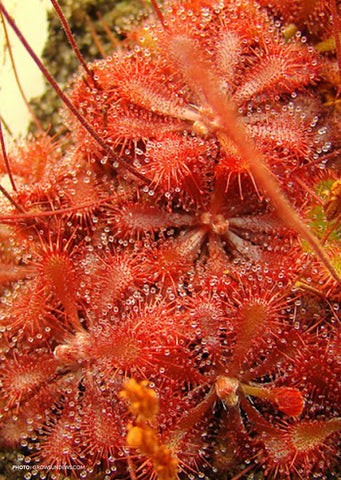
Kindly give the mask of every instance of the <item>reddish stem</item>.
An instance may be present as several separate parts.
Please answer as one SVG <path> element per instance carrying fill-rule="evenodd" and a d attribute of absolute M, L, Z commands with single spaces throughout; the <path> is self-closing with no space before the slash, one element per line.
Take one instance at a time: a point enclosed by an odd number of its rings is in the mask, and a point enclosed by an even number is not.
<path fill-rule="evenodd" d="M 216 116 L 214 128 L 232 140 L 247 163 L 250 171 L 257 183 L 270 199 L 280 219 L 308 242 L 316 254 L 335 280 L 341 284 L 341 280 L 319 241 L 308 228 L 291 205 L 281 189 L 276 178 L 269 169 L 262 155 L 248 138 L 246 130 L 240 121 L 231 104 L 221 92 L 215 81 L 214 73 L 210 71 L 210 67 L 192 42 L 178 36 L 173 43 L 174 59 L 199 92 L 203 97 Z"/>
<path fill-rule="evenodd" d="M 116 194 L 112 196 L 109 196 L 101 200 L 94 202 L 90 202 L 86 204 L 77 205 L 72 207 L 67 207 L 63 209 L 54 210 L 30 213 L 26 213 L 22 209 L 22 215 L 0 215 L 0 222 L 7 221 L 11 221 L 24 220 L 30 218 L 40 218 L 60 215 L 67 214 L 71 213 L 75 211 L 80 211 L 84 209 L 90 208 L 104 204 L 113 199 L 116 198 Z M 13 198 L 11 201 L 14 204 Z M 14 205 L 18 208 L 16 204 Z"/>
<path fill-rule="evenodd" d="M 93 79 L 93 75 L 86 63 L 74 39 L 73 35 L 66 19 L 59 5 L 57 0 L 50 0 L 55 10 L 59 17 L 69 42 L 79 61 L 86 73 L 87 73 L 89 77 Z"/>
<path fill-rule="evenodd" d="M 156 1 L 157 0 L 151 0 L 152 5 L 155 12 L 163 27 L 165 31 L 169 31 L 169 28 L 159 7 Z"/>
<path fill-rule="evenodd" d="M 107 36 L 110 40 L 112 44 L 113 47 L 116 48 L 118 47 L 119 43 L 117 39 L 111 31 L 107 23 L 103 17 L 100 12 L 96 12 L 97 16 L 100 21 L 103 28 Z"/>
<path fill-rule="evenodd" d="M 94 26 L 89 16 L 87 15 L 86 14 L 86 19 L 90 32 L 97 47 L 100 54 L 101 54 L 102 58 L 105 58 L 107 55 L 103 46 L 97 34 Z"/>
<path fill-rule="evenodd" d="M 6 25 L 1 12 L 0 12 L 5 38 L 5 40 L 9 55 L 13 73 L 20 93 L 23 100 L 31 116 L 34 123 L 39 131 L 42 132 L 42 128 L 32 108 L 27 99 L 20 81 L 16 66 L 14 59 Z"/>
<path fill-rule="evenodd" d="M 2 128 L 2 123 L 0 118 L 0 139 L 2 152 L 7 172 L 8 173 L 11 184 L 14 191 L 17 191 L 17 187 L 16 187 L 12 173 L 9 162 L 7 154 L 6 149 Z"/>
<path fill-rule="evenodd" d="M 25 211 L 23 209 L 12 197 L 2 185 L 0 183 L 0 191 L 12 204 L 18 211 L 24 215 L 25 215 Z"/>

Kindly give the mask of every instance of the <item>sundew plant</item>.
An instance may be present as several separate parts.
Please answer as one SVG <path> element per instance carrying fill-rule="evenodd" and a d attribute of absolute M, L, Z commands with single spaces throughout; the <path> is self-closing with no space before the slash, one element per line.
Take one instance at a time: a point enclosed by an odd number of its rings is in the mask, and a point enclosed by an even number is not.
<path fill-rule="evenodd" d="M 15 468 L 24 479 L 157 480 L 231 480 L 261 478 L 268 480 L 340 479 L 341 384 L 340 253 L 341 184 L 340 173 L 340 53 L 338 1 L 177 0 L 144 2 L 145 14 L 113 48 L 111 55 L 86 64 L 57 0 L 50 0 L 79 61 L 79 70 L 63 91 L 32 50 L 1 1 L 0 8 L 6 27 L 14 30 L 64 104 L 60 114 L 65 130 L 55 136 L 37 127 L 37 133 L 11 145 L 1 137 L 0 260 L 0 425 L 3 450 L 16 450 Z"/>

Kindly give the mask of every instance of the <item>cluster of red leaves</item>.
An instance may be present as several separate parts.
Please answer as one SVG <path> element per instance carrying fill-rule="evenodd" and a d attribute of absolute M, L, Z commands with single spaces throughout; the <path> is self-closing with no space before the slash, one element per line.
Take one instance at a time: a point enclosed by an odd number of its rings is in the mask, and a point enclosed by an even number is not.
<path fill-rule="evenodd" d="M 331 35 L 331 15 L 332 11 L 331 2 L 328 0 L 286 0 L 282 1 L 278 0 L 260 0 L 259 3 L 271 9 L 272 12 L 286 22 L 293 24 L 301 30 L 307 32 L 311 35 L 319 37 Z"/>
<path fill-rule="evenodd" d="M 24 213 L 18 213 L 4 198 L 1 203 L 1 400 L 1 434 L 7 446 L 21 446 L 32 463 L 32 479 L 39 471 L 57 479 L 61 471 L 80 478 L 96 478 L 101 470 L 107 479 L 173 478 L 176 465 L 178 478 L 229 478 L 259 467 L 267 479 L 322 479 L 340 458 L 341 402 L 340 296 L 340 287 L 301 239 L 278 217 L 236 141 L 221 125 L 213 98 L 225 98 L 238 113 L 238 120 L 289 200 L 306 222 L 312 214 L 322 216 L 317 229 L 337 272 L 340 249 L 332 222 L 340 213 L 337 193 L 329 198 L 329 219 L 325 218 L 316 186 L 336 182 L 336 174 L 327 162 L 336 149 L 335 116 L 324 106 L 318 87 L 326 61 L 297 37 L 287 42 L 269 13 L 252 0 L 211 2 L 203 0 L 165 3 L 163 23 L 154 15 L 132 34 L 131 46 L 89 66 L 93 77 L 77 76 L 68 94 L 77 110 L 115 154 L 110 156 L 86 129 L 65 112 L 71 136 L 59 143 L 43 134 L 8 153 L 17 189 L 11 194 Z M 121 392 L 125 381 L 132 377 L 138 381 L 147 380 L 158 396 L 158 411 L 152 425 L 153 454 L 141 439 L 127 442 L 129 415 Z M 162 470 L 163 462 L 155 453 L 166 452 L 174 468 Z M 200 78 L 205 66 L 207 79 Z"/>

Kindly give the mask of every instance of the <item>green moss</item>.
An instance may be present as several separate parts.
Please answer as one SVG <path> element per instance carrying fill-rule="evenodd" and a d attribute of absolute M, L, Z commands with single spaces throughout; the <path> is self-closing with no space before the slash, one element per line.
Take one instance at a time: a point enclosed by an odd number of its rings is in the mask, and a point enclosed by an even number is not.
<path fill-rule="evenodd" d="M 324 241 L 326 234 L 328 239 L 323 243 L 327 249 L 334 244 L 341 244 L 341 225 L 335 226 L 335 220 L 327 220 L 323 205 L 327 199 L 334 180 L 330 179 L 329 180 L 320 182 L 315 188 L 315 192 L 322 202 L 322 204 L 316 205 L 308 212 L 307 216 L 309 225 L 313 232 L 320 240 Z M 312 252 L 310 245 L 303 239 L 302 244 L 303 249 L 308 252 Z M 334 265 L 337 270 L 341 271 L 336 265 Z M 327 233 L 331 231 L 331 234 Z"/>

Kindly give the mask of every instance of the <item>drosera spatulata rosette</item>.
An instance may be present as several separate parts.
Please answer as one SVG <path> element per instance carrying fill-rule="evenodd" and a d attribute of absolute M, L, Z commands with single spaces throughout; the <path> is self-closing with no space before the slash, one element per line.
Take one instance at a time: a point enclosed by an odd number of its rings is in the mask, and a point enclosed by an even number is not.
<path fill-rule="evenodd" d="M 76 478 L 137 479 L 193 479 L 246 478 L 250 471 L 261 471 L 266 479 L 337 478 L 340 446 L 341 347 L 338 302 L 340 298 L 338 175 L 331 158 L 340 150 L 336 126 L 340 120 L 325 103 L 318 86 L 327 60 L 298 35 L 287 41 L 280 24 L 271 17 L 268 9 L 251 0 L 212 2 L 195 0 L 157 5 L 119 50 L 82 68 L 67 90 L 63 116 L 70 134 L 61 140 L 42 133 L 18 146 L 2 148 L 2 176 L 11 175 L 15 186 L 1 201 L 0 257 L 2 270 L 1 325 L 1 429 L 5 447 L 22 447 L 27 461 L 27 478 L 61 478 L 61 474 Z M 323 218 L 314 223 L 316 210 Z M 10 21 L 1 2 L 2 13 Z"/>

